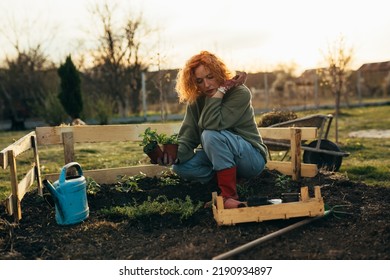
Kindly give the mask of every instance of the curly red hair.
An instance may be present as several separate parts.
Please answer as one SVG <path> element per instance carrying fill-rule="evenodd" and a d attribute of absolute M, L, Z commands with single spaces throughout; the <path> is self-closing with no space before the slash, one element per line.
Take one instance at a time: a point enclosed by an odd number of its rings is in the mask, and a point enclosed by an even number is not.
<path fill-rule="evenodd" d="M 195 74 L 194 73 L 196 68 L 201 65 L 209 69 L 218 82 L 222 84 L 226 80 L 232 77 L 231 73 L 228 69 L 223 61 L 219 58 L 213 54 L 207 51 L 202 51 L 198 54 L 193 56 L 188 60 L 183 68 L 179 70 L 177 77 L 176 90 L 179 96 L 179 101 L 193 103 L 200 95 L 196 82 Z"/>

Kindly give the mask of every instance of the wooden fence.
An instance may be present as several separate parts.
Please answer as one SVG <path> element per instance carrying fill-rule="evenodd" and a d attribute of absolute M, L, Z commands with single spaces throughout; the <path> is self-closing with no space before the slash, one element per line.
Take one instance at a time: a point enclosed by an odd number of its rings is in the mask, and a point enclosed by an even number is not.
<path fill-rule="evenodd" d="M 9 167 L 11 187 L 12 192 L 5 201 L 7 213 L 14 216 L 15 221 L 17 222 L 22 218 L 21 211 L 21 201 L 28 190 L 35 182 L 37 182 L 38 194 L 42 196 L 42 185 L 39 162 L 39 158 L 36 139 L 36 132 L 31 132 L 24 136 L 17 141 L 1 151 L 0 154 L 0 166 L 4 169 Z M 21 180 L 18 182 L 17 164 L 16 160 L 18 156 L 31 149 L 33 150 L 34 163 Z"/>
<path fill-rule="evenodd" d="M 76 143 L 90 143 L 109 142 L 140 141 L 139 134 L 143 133 L 147 127 L 155 129 L 160 133 L 172 134 L 179 132 L 180 124 L 132 124 L 128 125 L 98 125 L 76 126 L 38 127 L 33 131 L 23 137 L 0 152 L 1 167 L 4 169 L 10 167 L 12 193 L 6 200 L 6 208 L 9 215 L 13 215 L 17 223 L 22 217 L 20 203 L 25 193 L 36 181 L 38 189 L 38 194 L 42 196 L 42 177 L 49 180 L 53 181 L 58 178 L 59 174 L 40 174 L 38 147 L 48 145 L 63 145 L 64 157 L 64 164 L 71 162 L 76 161 L 74 149 Z M 311 127 L 274 128 L 262 127 L 258 129 L 264 138 L 286 140 L 290 140 L 291 146 L 291 162 L 279 161 L 268 161 L 266 167 L 271 170 L 277 170 L 283 174 L 292 176 L 292 180 L 297 180 L 301 177 L 314 177 L 318 171 L 316 164 L 307 164 L 301 163 L 301 140 L 306 140 L 315 139 L 317 135 L 317 128 Z M 149 164 L 145 165 L 130 166 L 104 169 L 88 170 L 83 170 L 84 177 L 90 177 L 96 182 L 100 184 L 109 184 L 116 183 L 118 176 L 128 175 L 129 176 L 139 174 L 141 171 L 148 176 L 155 176 L 167 169 L 167 167 Z M 19 184 L 17 181 L 17 171 L 16 160 L 17 156 L 31 149 L 33 149 L 34 155 L 34 165 Z"/>

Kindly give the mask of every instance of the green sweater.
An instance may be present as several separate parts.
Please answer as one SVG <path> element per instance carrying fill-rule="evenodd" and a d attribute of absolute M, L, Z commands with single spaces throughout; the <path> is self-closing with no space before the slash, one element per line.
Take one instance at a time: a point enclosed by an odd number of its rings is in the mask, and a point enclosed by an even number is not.
<path fill-rule="evenodd" d="M 242 137 L 258 150 L 267 161 L 267 149 L 258 131 L 256 122 L 254 116 L 254 111 L 251 102 L 251 92 L 246 86 L 238 86 L 227 92 L 223 98 L 211 98 L 203 96 L 198 98 L 194 103 L 187 105 L 185 116 L 179 132 L 179 144 L 178 157 L 181 163 L 190 159 L 194 154 L 194 149 L 198 147 L 201 143 L 201 133 L 205 130 L 217 130 L 215 131 L 227 130 Z"/>

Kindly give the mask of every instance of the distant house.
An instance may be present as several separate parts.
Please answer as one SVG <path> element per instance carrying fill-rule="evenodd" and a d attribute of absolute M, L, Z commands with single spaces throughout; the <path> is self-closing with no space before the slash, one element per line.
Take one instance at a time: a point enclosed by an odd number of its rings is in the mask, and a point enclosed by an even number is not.
<path fill-rule="evenodd" d="M 370 96 L 386 96 L 390 86 L 390 61 L 384 61 L 386 62 L 367 63 L 362 65 L 357 71 L 359 77 L 360 85 L 364 91 L 368 91 Z"/>
<path fill-rule="evenodd" d="M 389 72 L 390 70 L 390 61 L 387 61 L 385 62 L 367 63 L 362 65 L 358 70 L 359 71 L 363 73 L 364 72 L 372 72 L 370 73 L 377 72 L 377 73 L 384 72 Z"/>
<path fill-rule="evenodd" d="M 295 81 L 297 85 L 297 86 L 314 85 L 316 81 L 317 77 L 317 73 L 318 69 L 306 69 L 298 78 L 297 77 Z"/>

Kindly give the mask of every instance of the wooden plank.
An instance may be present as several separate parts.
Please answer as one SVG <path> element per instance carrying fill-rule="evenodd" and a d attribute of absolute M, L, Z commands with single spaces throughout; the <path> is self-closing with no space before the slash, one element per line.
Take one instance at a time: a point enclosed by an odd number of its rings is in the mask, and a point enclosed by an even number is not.
<path fill-rule="evenodd" d="M 160 133 L 172 134 L 178 132 L 180 128 L 180 124 L 151 124 L 114 125 L 97 125 L 75 126 L 40 127 L 36 127 L 37 141 L 39 145 L 62 144 L 62 139 L 61 134 L 64 132 L 73 132 L 74 136 L 74 143 L 78 143 L 89 142 L 87 143 L 106 142 L 141 141 L 140 134 L 144 132 L 147 127 L 151 127 L 152 129 L 156 129 Z"/>
<path fill-rule="evenodd" d="M 36 139 L 36 135 L 32 136 L 31 137 L 31 142 L 33 150 L 34 155 L 35 167 L 35 174 L 37 181 L 38 194 L 41 196 L 43 195 L 41 175 L 40 166 L 39 156 Z"/>
<path fill-rule="evenodd" d="M 35 179 L 36 179 L 35 172 L 35 167 L 32 167 L 26 174 L 22 180 L 18 183 L 18 187 L 17 191 L 19 200 L 21 201 L 28 190 L 34 183 Z"/>
<path fill-rule="evenodd" d="M 17 190 L 16 190 L 18 195 L 16 196 L 20 199 L 18 200 L 21 201 L 28 190 L 30 186 L 32 186 L 36 178 L 35 166 L 29 170 L 25 176 L 18 184 Z M 6 210 L 8 215 L 13 215 L 18 213 L 13 211 L 15 210 L 13 209 L 17 209 L 17 203 L 15 206 L 14 201 L 14 196 L 15 195 L 11 194 L 6 198 L 5 202 Z"/>
<path fill-rule="evenodd" d="M 13 150 L 10 150 L 6 153 L 8 153 L 8 160 L 10 167 L 10 177 L 12 193 L 12 201 L 14 221 L 18 223 L 21 218 L 21 200 L 19 199 L 18 192 L 17 168 L 16 163 L 16 159 Z"/>
<path fill-rule="evenodd" d="M 288 140 L 290 139 L 291 131 L 290 133 L 291 128 L 289 127 L 272 128 L 270 127 L 262 127 L 258 129 L 262 137 L 262 138 L 273 139 L 284 140 Z M 317 131 L 318 129 L 314 127 L 293 127 L 301 130 L 301 139 L 304 140 L 308 140 L 315 139 L 317 136 Z"/>
<path fill-rule="evenodd" d="M 69 126 L 63 126 L 65 127 L 60 126 L 57 126 L 53 127 L 36 127 L 35 132 L 36 130 L 37 141 L 38 145 L 45 145 L 62 144 L 62 133 L 64 132 L 73 131 L 73 128 Z"/>
<path fill-rule="evenodd" d="M 222 209 L 224 208 L 224 204 L 223 199 L 221 196 L 217 196 L 216 199 L 216 205 L 217 209 Z"/>
<path fill-rule="evenodd" d="M 3 169 L 6 169 L 9 165 L 8 158 L 8 154 L 7 154 L 9 150 L 13 150 L 15 158 L 16 157 L 31 148 L 32 148 L 31 141 L 31 137 L 36 135 L 34 131 L 32 131 L 4 149 L 0 152 L 0 164 Z"/>
<path fill-rule="evenodd" d="M 321 197 L 321 193 L 320 186 L 315 186 L 314 189 L 315 198 L 320 198 Z"/>
<path fill-rule="evenodd" d="M 11 194 L 5 199 L 5 203 L 6 213 L 11 216 L 12 215 L 14 214 L 13 209 L 14 211 L 13 200 L 13 195 Z"/>
<path fill-rule="evenodd" d="M 308 187 L 301 187 L 301 201 L 305 202 L 309 200 L 310 197 L 309 196 Z"/>
<path fill-rule="evenodd" d="M 131 176 L 139 174 L 140 172 L 144 173 L 148 176 L 157 176 L 163 171 L 169 170 L 169 168 L 164 166 L 156 165 L 141 165 L 137 166 L 133 166 L 114 168 L 103 169 L 89 170 L 83 170 L 84 176 L 93 178 L 96 182 L 101 184 L 103 183 L 110 184 L 118 182 L 118 176 L 126 175 Z M 292 175 L 291 165 L 290 162 L 268 161 L 267 164 L 267 168 L 271 170 L 277 170 L 282 173 L 286 175 Z M 302 176 L 307 177 L 313 177 L 317 174 L 318 170 L 316 164 L 301 164 Z M 52 181 L 56 181 L 59 177 L 59 173 L 53 173 L 51 174 L 46 174 L 41 176 Z"/>
<path fill-rule="evenodd" d="M 91 143 L 95 142 L 132 141 L 141 141 L 139 134 L 143 133 L 148 126 L 155 130 L 156 128 L 159 133 L 164 133 L 169 134 L 178 133 L 181 125 L 180 123 L 161 124 L 149 123 L 145 124 L 117 125 L 97 125 L 75 126 L 38 127 L 36 129 L 37 141 L 39 145 L 62 144 L 62 138 L 61 136 L 63 132 L 74 132 L 74 142 L 77 143 L 87 142 Z M 278 128 L 262 127 L 258 129 L 263 138 L 278 139 L 290 139 L 290 128 Z M 308 140 L 316 138 L 317 134 L 317 128 L 313 127 L 302 127 L 302 137 L 301 135 L 302 140 Z"/>
<path fill-rule="evenodd" d="M 76 161 L 75 160 L 74 145 L 74 141 L 73 132 L 63 132 L 62 135 L 63 142 L 63 146 L 64 154 L 65 164 Z"/>
<path fill-rule="evenodd" d="M 266 165 L 266 168 L 270 170 L 276 170 L 282 173 L 282 174 L 291 176 L 293 175 L 293 171 L 291 167 L 291 162 L 273 161 L 268 161 Z M 318 168 L 316 164 L 309 164 L 301 163 L 301 176 L 304 177 L 315 177 L 318 173 Z"/>
<path fill-rule="evenodd" d="M 84 177 L 89 177 L 99 184 L 113 184 L 118 182 L 119 180 L 118 178 L 125 175 L 130 176 L 137 175 L 141 172 L 147 175 L 152 177 L 159 176 L 161 172 L 169 170 L 169 168 L 164 166 L 156 165 L 140 165 L 138 166 L 134 166 L 115 168 L 104 169 L 88 170 L 83 170 Z M 53 182 L 59 179 L 59 173 L 49 174 L 43 175 L 43 177 Z"/>
<path fill-rule="evenodd" d="M 295 181 L 299 180 L 301 176 L 301 131 L 302 133 L 301 129 L 294 128 L 290 128 L 291 150 L 291 161 L 292 175 L 292 179 Z"/>

